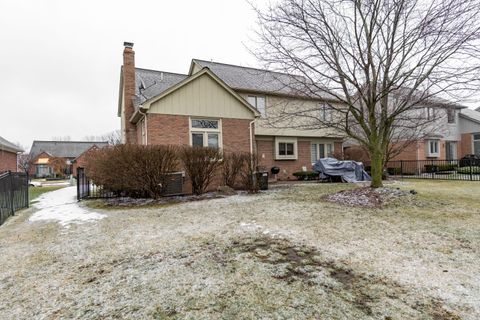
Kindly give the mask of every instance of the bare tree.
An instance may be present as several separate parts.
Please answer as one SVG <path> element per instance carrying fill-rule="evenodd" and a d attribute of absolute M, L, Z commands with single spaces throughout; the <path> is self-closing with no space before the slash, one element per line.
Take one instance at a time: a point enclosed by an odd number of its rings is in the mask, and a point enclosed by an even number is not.
<path fill-rule="evenodd" d="M 32 154 L 28 153 L 22 153 L 17 156 L 18 166 L 23 172 L 28 173 L 30 168 L 33 164 L 33 160 Z"/>
<path fill-rule="evenodd" d="M 52 136 L 52 140 L 55 141 L 71 141 L 71 136 L 67 135 L 65 136 Z"/>
<path fill-rule="evenodd" d="M 372 187 L 382 186 L 382 172 L 385 162 L 397 152 L 431 130 L 437 130 L 439 116 L 434 119 L 428 115 L 429 107 L 440 105 L 444 108 L 453 107 L 441 97 L 454 100 L 464 97 L 479 86 L 479 70 L 480 0 L 281 0 L 263 10 L 257 9 L 259 24 L 258 36 L 260 45 L 254 53 L 271 69 L 297 75 L 284 84 L 298 95 L 325 101 L 315 106 L 279 106 L 275 123 L 280 126 L 287 124 L 305 129 L 323 128 L 327 127 L 357 142 L 367 150 L 371 159 L 372 173 Z"/>
<path fill-rule="evenodd" d="M 115 130 L 105 134 L 96 136 L 97 135 L 90 135 L 84 136 L 83 140 L 91 142 L 106 141 L 111 145 L 117 145 L 121 144 L 121 131 L 119 130 Z"/>

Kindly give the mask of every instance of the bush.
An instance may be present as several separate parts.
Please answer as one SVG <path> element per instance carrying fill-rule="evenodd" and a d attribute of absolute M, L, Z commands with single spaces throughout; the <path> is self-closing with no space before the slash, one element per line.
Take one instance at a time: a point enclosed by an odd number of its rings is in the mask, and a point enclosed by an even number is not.
<path fill-rule="evenodd" d="M 471 174 L 469 173 L 476 174 L 480 174 L 480 166 L 473 166 L 471 167 L 465 167 L 459 168 L 457 169 L 457 173 L 464 174 Z"/>
<path fill-rule="evenodd" d="M 163 194 L 167 186 L 168 173 L 179 171 L 178 148 L 174 146 L 154 145 L 150 146 L 138 145 L 119 145 L 114 147 L 100 149 L 90 153 L 86 160 L 86 172 L 89 177 L 95 184 L 103 186 L 104 188 L 116 193 L 132 197 L 143 197 L 158 198 Z"/>
<path fill-rule="evenodd" d="M 319 175 L 319 173 L 318 172 L 310 171 L 300 171 L 298 172 L 294 172 L 293 175 L 294 176 L 299 180 L 313 180 L 318 179 Z"/>
<path fill-rule="evenodd" d="M 227 186 L 234 188 L 238 182 L 241 172 L 245 168 L 246 162 L 250 160 L 250 155 L 245 153 L 237 152 L 231 152 L 227 153 L 225 152 L 223 156 L 222 166 L 221 164 L 223 183 Z"/>
<path fill-rule="evenodd" d="M 456 165 L 452 164 L 448 164 L 434 165 L 428 164 L 430 165 L 425 165 L 425 169 L 427 173 L 443 172 L 448 171 L 453 171 L 456 169 Z"/>
<path fill-rule="evenodd" d="M 192 190 L 194 194 L 199 195 L 205 193 L 215 175 L 215 171 L 220 167 L 222 155 L 218 149 L 205 147 L 185 147 L 181 149 L 180 156 L 183 166 L 190 179 L 192 186 Z"/>
<path fill-rule="evenodd" d="M 386 169 L 389 176 L 390 175 L 401 175 L 401 168 L 395 167 L 390 167 Z"/>
<path fill-rule="evenodd" d="M 256 174 L 258 167 L 258 157 L 254 154 L 246 153 L 242 153 L 243 164 L 240 171 L 240 177 L 242 185 L 242 189 L 243 189 L 250 193 L 258 193 L 260 186 L 259 182 L 256 176 Z"/>

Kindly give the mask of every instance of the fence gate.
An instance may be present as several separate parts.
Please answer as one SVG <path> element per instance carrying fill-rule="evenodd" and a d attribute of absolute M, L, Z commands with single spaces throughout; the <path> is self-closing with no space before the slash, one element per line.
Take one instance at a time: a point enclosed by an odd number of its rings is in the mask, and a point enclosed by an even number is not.
<path fill-rule="evenodd" d="M 7 218 L 13 215 L 17 211 L 24 208 L 27 208 L 29 204 L 28 189 L 28 175 L 25 173 L 8 172 L 0 174 L 0 225 L 4 223 Z"/>
<path fill-rule="evenodd" d="M 90 193 L 90 183 L 85 173 L 85 169 L 83 168 L 78 168 L 77 171 L 77 200 L 81 200 L 89 197 Z"/>

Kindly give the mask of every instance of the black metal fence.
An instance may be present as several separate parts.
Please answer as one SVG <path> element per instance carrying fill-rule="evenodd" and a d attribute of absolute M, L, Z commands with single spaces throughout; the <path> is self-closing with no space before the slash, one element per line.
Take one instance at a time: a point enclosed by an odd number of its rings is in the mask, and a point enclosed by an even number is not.
<path fill-rule="evenodd" d="M 0 173 L 0 225 L 4 223 L 7 218 L 13 215 L 17 211 L 24 208 L 27 208 L 29 203 L 28 190 L 28 176 L 26 173 L 8 172 Z"/>
<path fill-rule="evenodd" d="M 99 186 L 89 179 L 85 172 L 85 168 L 77 168 L 77 200 L 89 199 L 113 198 L 126 196 L 125 192 L 114 192 L 103 187 L 104 186 Z M 166 187 L 164 196 L 168 196 L 179 195 L 183 194 L 184 178 L 182 172 L 178 172 L 169 174 L 169 178 Z"/>
<path fill-rule="evenodd" d="M 401 178 L 429 179 L 446 180 L 480 181 L 480 160 L 461 159 L 463 160 L 409 160 L 391 161 L 386 164 L 386 170 L 388 175 Z"/>

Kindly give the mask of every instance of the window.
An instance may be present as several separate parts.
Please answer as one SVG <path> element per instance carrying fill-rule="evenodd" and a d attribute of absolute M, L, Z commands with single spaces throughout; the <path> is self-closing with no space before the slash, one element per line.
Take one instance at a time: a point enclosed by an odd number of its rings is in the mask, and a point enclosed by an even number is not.
<path fill-rule="evenodd" d="M 276 159 L 279 160 L 293 160 L 297 159 L 297 142 L 296 138 L 276 138 L 275 142 L 276 148 Z"/>
<path fill-rule="evenodd" d="M 436 117 L 436 112 L 435 108 L 431 107 L 427 107 L 423 110 L 425 110 L 425 118 L 428 120 L 434 120 Z"/>
<path fill-rule="evenodd" d="M 327 122 L 331 122 L 333 118 L 332 115 L 332 109 L 328 105 L 321 103 L 319 107 L 320 116 L 319 114 L 320 120 L 320 121 Z"/>
<path fill-rule="evenodd" d="M 334 149 L 333 144 L 334 143 L 319 143 L 315 142 L 311 144 L 311 162 L 314 163 L 318 160 L 322 158 L 331 157 L 333 154 Z"/>
<path fill-rule="evenodd" d="M 204 147 L 221 148 L 221 135 L 220 126 L 221 128 L 220 120 L 202 119 L 191 119 L 190 132 L 191 145 L 198 147 Z"/>
<path fill-rule="evenodd" d="M 455 109 L 451 108 L 449 108 L 448 110 L 447 108 L 447 113 L 448 123 L 455 123 Z"/>
<path fill-rule="evenodd" d="M 474 150 L 473 150 L 475 155 L 480 155 L 480 134 L 474 134 L 473 136 Z"/>
<path fill-rule="evenodd" d="M 427 157 L 438 157 L 440 156 L 439 141 L 437 140 L 428 140 L 427 143 Z"/>
<path fill-rule="evenodd" d="M 266 116 L 265 97 L 263 96 L 256 96 L 250 95 L 247 97 L 247 101 L 260 112 L 263 117 Z"/>

